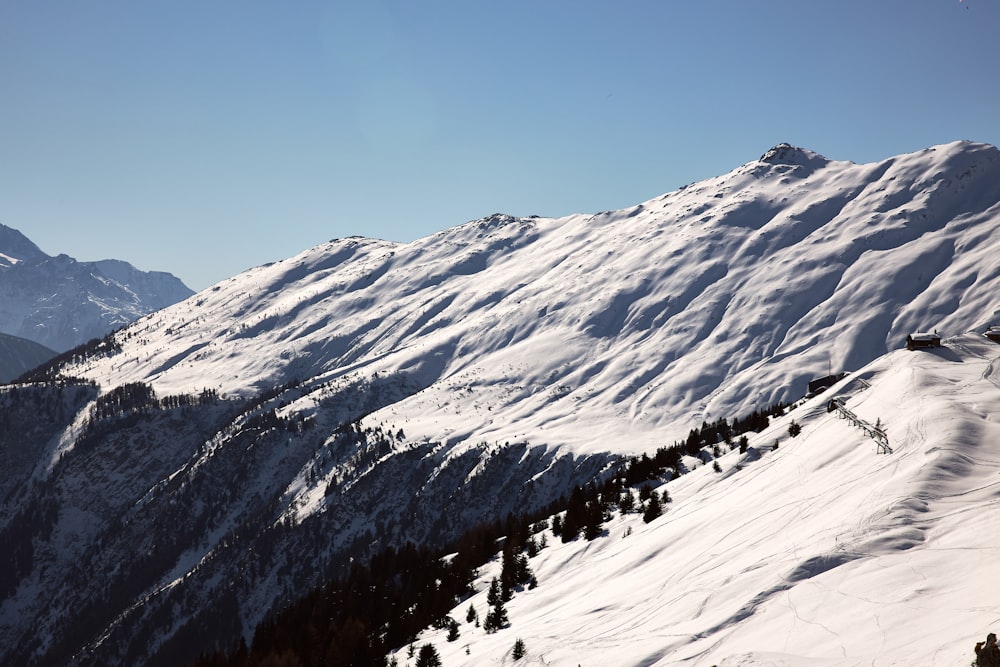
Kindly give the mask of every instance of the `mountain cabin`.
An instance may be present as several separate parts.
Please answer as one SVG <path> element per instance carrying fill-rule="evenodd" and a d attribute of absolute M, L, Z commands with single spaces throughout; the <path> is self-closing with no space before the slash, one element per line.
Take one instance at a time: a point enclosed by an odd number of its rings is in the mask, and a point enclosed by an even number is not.
<path fill-rule="evenodd" d="M 807 396 L 812 396 L 820 393 L 842 379 L 846 376 L 846 372 L 842 372 L 840 373 L 826 376 L 809 381 L 807 391 Z"/>
<path fill-rule="evenodd" d="M 983 334 L 988 338 L 996 342 L 1000 342 L 1000 326 L 990 326 Z"/>
<path fill-rule="evenodd" d="M 916 332 L 907 336 L 907 350 L 914 350 L 928 348 L 934 348 L 941 347 L 941 337 L 936 333 Z"/>

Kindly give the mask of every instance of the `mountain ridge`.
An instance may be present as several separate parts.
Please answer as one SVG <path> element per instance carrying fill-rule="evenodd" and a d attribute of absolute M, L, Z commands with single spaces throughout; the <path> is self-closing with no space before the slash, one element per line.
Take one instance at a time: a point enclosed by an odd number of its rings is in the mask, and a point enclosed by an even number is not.
<path fill-rule="evenodd" d="M 301 374 L 318 375 L 358 363 L 389 372 L 394 358 L 401 367 L 430 369 L 424 349 L 431 346 L 446 365 L 430 375 L 476 374 L 475 365 L 461 360 L 502 353 L 538 334 L 539 353 L 582 360 L 587 371 L 549 370 L 569 392 L 621 363 L 625 348 L 612 350 L 608 343 L 628 344 L 629 357 L 644 349 L 649 368 L 627 374 L 632 385 L 648 386 L 647 395 L 617 406 L 629 389 L 611 391 L 606 409 L 664 414 L 650 425 L 657 429 L 688 414 L 688 425 L 787 399 L 815 375 L 859 366 L 895 346 L 912 330 L 987 325 L 996 308 L 990 296 L 1000 278 L 1000 269 L 988 258 L 990 234 L 998 233 L 998 150 L 991 146 L 957 142 L 871 165 L 828 161 L 802 181 L 790 180 L 785 166 L 756 160 L 726 174 L 621 211 L 557 218 L 489 216 L 408 244 L 355 239 L 331 242 L 242 275 L 247 279 L 223 281 L 192 300 L 145 320 L 136 329 L 137 353 L 148 358 L 136 370 L 165 391 L 197 391 L 205 381 L 222 393 L 254 392 L 236 376 L 279 384 Z M 792 393 L 755 394 L 752 387 L 763 372 L 768 386 L 780 386 L 785 369 L 768 374 L 777 360 L 799 361 Z M 676 388 L 695 396 L 712 375 L 729 379 L 692 400 L 671 406 L 669 375 L 688 372 L 698 373 Z M 168 339 L 156 330 L 199 330 L 190 345 L 191 356 L 156 354 Z M 887 313 L 852 313 L 856 299 L 886 309 L 886 298 L 871 277 L 901 285 Z M 722 374 L 684 361 L 720 346 L 729 366 Z M 109 388 L 123 381 L 105 361 L 81 371 Z M 238 321 L 213 338 L 211 312 L 234 312 Z M 245 359 L 244 368 L 213 371 L 212 358 Z M 959 283 L 966 301 L 960 308 L 943 293 Z M 270 348 L 269 363 L 240 350 Z M 502 376 L 489 378 L 494 389 L 505 382 Z M 186 378 L 183 363 L 199 370 Z"/>

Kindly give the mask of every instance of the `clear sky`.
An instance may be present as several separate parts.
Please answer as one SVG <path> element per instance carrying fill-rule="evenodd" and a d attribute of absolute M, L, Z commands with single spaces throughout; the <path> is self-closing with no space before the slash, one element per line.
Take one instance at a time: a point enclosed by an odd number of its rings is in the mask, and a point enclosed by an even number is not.
<path fill-rule="evenodd" d="M 962 138 L 1000 145 L 1000 0 L 666 0 L 599 2 L 584 0 L 371 0 L 357 1 L 0 0 L 0 222 L 23 232 L 49 254 L 65 253 L 82 260 L 119 258 L 146 270 L 169 270 L 198 290 L 252 266 L 283 258 L 330 239 L 358 234 L 405 242 L 495 212 L 557 216 L 625 207 L 741 165 L 783 140 L 843 161 L 868 162 Z"/>

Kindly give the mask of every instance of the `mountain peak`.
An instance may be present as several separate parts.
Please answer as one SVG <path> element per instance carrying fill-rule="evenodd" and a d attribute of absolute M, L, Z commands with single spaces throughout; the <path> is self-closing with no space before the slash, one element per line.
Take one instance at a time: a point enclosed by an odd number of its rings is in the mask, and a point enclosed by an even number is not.
<path fill-rule="evenodd" d="M 44 253 L 31 241 L 19 231 L 0 223 L 0 262 L 5 257 L 8 263 L 12 260 L 16 261 L 35 260 L 45 257 Z"/>
<path fill-rule="evenodd" d="M 767 151 L 758 161 L 774 165 L 822 167 L 830 161 L 820 154 L 786 143 L 780 143 Z"/>

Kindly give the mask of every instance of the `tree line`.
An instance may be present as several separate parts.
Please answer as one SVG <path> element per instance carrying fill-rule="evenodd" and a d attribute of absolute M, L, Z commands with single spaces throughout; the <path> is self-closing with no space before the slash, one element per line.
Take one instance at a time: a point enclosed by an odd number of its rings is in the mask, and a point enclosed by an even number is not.
<path fill-rule="evenodd" d="M 533 532 L 532 522 L 554 510 L 552 506 L 529 516 L 508 516 L 504 522 L 483 523 L 465 532 L 455 543 L 437 551 L 411 543 L 384 549 L 366 563 L 353 565 L 349 574 L 310 593 L 257 626 L 249 646 L 242 640 L 229 651 L 201 655 L 193 665 L 197 667 L 266 667 L 386 666 L 389 652 L 412 643 L 421 631 L 429 627 L 449 628 L 449 636 L 457 639 L 458 623 L 447 614 L 474 593 L 472 585 L 481 568 L 497 554 L 498 542 L 502 541 L 503 562 L 501 576 L 495 580 L 487 622 L 501 627 L 506 621 L 503 605 L 520 587 L 532 585 L 533 577 L 525 555 Z M 477 611 L 469 622 L 480 622 Z"/>
<path fill-rule="evenodd" d="M 647 523 L 661 516 L 671 499 L 667 491 L 659 492 L 652 485 L 669 473 L 680 474 L 683 455 L 699 455 L 705 447 L 715 447 L 716 456 L 721 455 L 720 442 L 746 450 L 746 432 L 766 429 L 770 417 L 783 414 L 788 405 L 780 403 L 729 422 L 724 418 L 691 430 L 685 441 L 657 449 L 653 456 L 630 457 L 606 477 L 575 488 L 551 505 L 529 515 L 509 516 L 503 521 L 483 523 L 465 532 L 456 542 L 438 550 L 410 543 L 397 547 L 387 547 L 365 563 L 354 564 L 347 575 L 313 591 L 259 624 L 249 645 L 243 640 L 229 650 L 202 654 L 192 667 L 325 667 L 334 665 L 391 667 L 394 663 L 388 656 L 394 650 L 408 645 L 411 659 L 417 648 L 412 644 L 421 631 L 430 627 L 447 629 L 449 642 L 460 637 L 460 623 L 448 614 L 475 593 L 472 587 L 480 568 L 500 553 L 501 575 L 491 580 L 483 617 L 471 603 L 464 619 L 490 633 L 510 624 L 504 604 L 518 591 L 539 584 L 528 561 L 546 546 L 546 530 L 566 542 L 582 538 L 590 541 L 607 533 L 603 525 L 618 513 L 640 512 Z M 438 664 L 433 646 L 426 645 L 420 649 L 418 664 Z"/>

